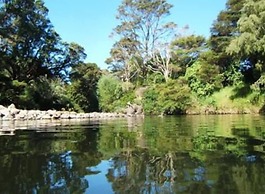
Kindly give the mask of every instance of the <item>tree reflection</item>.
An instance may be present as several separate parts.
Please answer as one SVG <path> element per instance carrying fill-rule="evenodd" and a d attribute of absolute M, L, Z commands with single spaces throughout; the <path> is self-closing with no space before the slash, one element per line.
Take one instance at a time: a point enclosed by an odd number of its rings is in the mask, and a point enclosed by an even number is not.
<path fill-rule="evenodd" d="M 67 127 L 64 128 L 64 132 L 53 132 L 39 133 L 36 131 L 19 131 L 14 137 L 6 136 L 0 136 L 0 143 L 1 147 L 0 152 L 0 170 L 1 174 L 0 179 L 0 193 L 84 193 L 89 186 L 89 182 L 83 177 L 89 173 L 86 169 L 87 166 L 93 166 L 99 164 L 101 155 L 97 150 L 97 130 L 87 130 L 87 127 L 77 126 L 74 131 L 72 128 L 68 132 Z"/>
<path fill-rule="evenodd" d="M 244 127 L 226 123 L 223 130 L 218 120 L 213 122 L 218 129 L 197 122 L 195 117 L 192 124 L 189 117 L 167 117 L 163 118 L 130 118 L 130 120 L 113 120 L 91 123 L 85 125 L 53 130 L 42 133 L 35 131 L 18 131 L 15 136 L 0 136 L 0 193 L 83 193 L 92 191 L 99 192 L 104 187 L 115 193 L 204 193 L 264 193 L 265 172 L 264 131 L 260 126 L 256 126 L 252 123 L 250 127 L 240 124 Z M 100 188 L 95 188 L 95 181 L 99 182 Z"/>
<path fill-rule="evenodd" d="M 106 176 L 108 180 L 111 184 L 115 193 L 252 193 L 262 193 L 262 182 L 265 176 L 261 173 L 265 171 L 264 164 L 264 155 L 261 153 L 251 153 L 256 145 L 251 145 L 249 140 L 254 138 L 249 135 L 252 133 L 244 129 L 244 135 L 239 131 L 240 135 L 228 136 L 215 135 L 211 130 L 206 130 L 201 133 L 194 133 L 193 128 L 187 128 L 187 126 L 178 126 L 179 128 L 172 129 L 171 120 L 166 120 L 167 122 L 158 119 L 151 122 L 147 120 L 141 125 L 133 129 L 133 131 L 126 128 L 117 128 L 113 126 L 107 129 L 102 129 L 99 142 L 100 150 L 104 152 L 103 155 L 115 155 L 112 159 L 112 164 Z M 254 177 L 262 177 L 261 180 Z M 247 176 L 242 177 L 242 173 Z M 249 188 L 244 188 L 246 184 Z"/>

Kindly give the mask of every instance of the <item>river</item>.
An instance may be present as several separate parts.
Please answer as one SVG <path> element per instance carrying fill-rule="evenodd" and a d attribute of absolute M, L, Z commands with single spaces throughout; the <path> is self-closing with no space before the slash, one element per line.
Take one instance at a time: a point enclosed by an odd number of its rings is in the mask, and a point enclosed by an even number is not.
<path fill-rule="evenodd" d="M 7 194 L 47 193 L 62 194 L 79 193 L 106 194 L 117 193 L 136 194 L 141 193 L 145 194 L 166 193 L 223 194 L 265 194 L 265 117 L 258 115 L 202 115 L 192 116 L 136 117 L 96 121 L 86 120 L 62 122 L 60 121 L 40 123 L 29 122 L 12 123 L 17 130 L 9 130 L 10 124 L 0 121 L 2 128 L 0 139 L 0 193 Z"/>

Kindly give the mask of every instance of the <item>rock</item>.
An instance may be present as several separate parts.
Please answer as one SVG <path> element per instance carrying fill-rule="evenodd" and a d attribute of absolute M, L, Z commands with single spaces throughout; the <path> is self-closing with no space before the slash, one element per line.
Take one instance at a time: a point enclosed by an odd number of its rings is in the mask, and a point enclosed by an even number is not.
<path fill-rule="evenodd" d="M 72 111 L 73 112 L 67 111 L 63 111 L 49 110 L 45 111 L 37 110 L 25 110 L 17 109 L 14 104 L 9 105 L 11 106 L 5 107 L 1 105 L 0 106 L 0 120 L 40 120 L 61 119 L 90 119 L 88 118 L 95 119 L 106 119 L 113 118 L 124 117 L 127 115 L 124 113 L 101 113 L 97 112 L 89 113 L 79 113 Z M 130 107 L 131 113 L 132 115 L 139 114 L 143 111 L 142 110 L 141 106 L 137 105 L 133 105 Z"/>
<path fill-rule="evenodd" d="M 6 108 L 2 108 L 4 109 L 0 109 L 0 117 L 2 117 L 6 116 L 10 114 L 9 110 Z"/>
<path fill-rule="evenodd" d="M 135 109 L 131 106 L 129 106 L 128 108 L 127 106 L 126 113 L 128 115 L 133 115 L 135 113 Z"/>
<path fill-rule="evenodd" d="M 24 120 L 28 118 L 28 111 L 26 110 L 20 110 L 20 112 L 19 113 L 15 115 L 15 120 Z"/>
<path fill-rule="evenodd" d="M 0 106 L 0 110 L 4 110 L 7 109 L 5 106 L 1 105 Z"/>
<path fill-rule="evenodd" d="M 14 118 L 10 113 L 8 114 L 3 116 L 2 119 L 3 120 L 13 120 Z"/>
<path fill-rule="evenodd" d="M 62 119 L 70 119 L 69 113 L 67 112 L 63 112 L 60 117 Z"/>
<path fill-rule="evenodd" d="M 24 116 L 29 120 L 33 120 L 37 119 L 37 120 L 41 119 L 41 118 L 43 114 L 40 110 L 28 110 L 30 111 L 26 111 L 23 113 L 27 115 Z"/>
<path fill-rule="evenodd" d="M 50 114 L 46 114 L 42 116 L 41 119 L 45 120 L 49 120 L 53 118 L 52 117 Z"/>
<path fill-rule="evenodd" d="M 59 113 L 57 113 L 53 115 L 52 118 L 55 119 L 60 119 L 61 118 L 61 114 Z"/>
<path fill-rule="evenodd" d="M 136 113 L 134 113 L 138 115 L 143 114 L 143 110 L 142 106 L 138 105 L 135 106 Z"/>
<path fill-rule="evenodd" d="M 7 107 L 9 108 L 7 108 L 12 116 L 15 117 L 15 115 L 19 113 L 20 111 L 20 110 L 16 108 L 14 104 L 12 104 Z"/>
<path fill-rule="evenodd" d="M 11 109 L 16 109 L 15 105 L 13 104 L 9 105 L 8 107 L 9 111 Z"/>
<path fill-rule="evenodd" d="M 138 115 L 143 114 L 143 110 L 142 106 L 136 104 L 132 104 L 128 103 L 126 111 L 126 114 L 131 116 L 134 115 Z"/>

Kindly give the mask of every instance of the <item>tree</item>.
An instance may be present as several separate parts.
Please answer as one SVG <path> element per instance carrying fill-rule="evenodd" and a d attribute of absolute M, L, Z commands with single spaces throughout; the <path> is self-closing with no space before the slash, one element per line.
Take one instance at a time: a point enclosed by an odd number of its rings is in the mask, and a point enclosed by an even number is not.
<path fill-rule="evenodd" d="M 209 61 L 203 61 L 205 60 L 201 59 L 197 61 L 190 67 L 189 68 L 188 67 L 186 72 L 185 77 L 188 81 L 190 88 L 199 96 L 207 96 L 211 95 L 214 91 L 221 89 L 223 87 L 222 84 L 223 78 L 222 74 L 221 74 L 218 66 L 210 63 L 207 62 Z M 211 54 L 206 54 L 209 55 Z"/>
<path fill-rule="evenodd" d="M 191 92 L 186 80 L 183 77 L 176 80 L 169 80 L 169 81 L 165 83 L 159 84 L 149 87 L 145 93 L 144 94 L 144 110 L 146 114 L 170 114 L 168 115 L 177 114 L 183 114 L 190 105 L 191 101 Z"/>
<path fill-rule="evenodd" d="M 159 45 L 156 50 L 155 48 L 155 52 L 151 61 L 150 60 L 150 65 L 148 65 L 148 67 L 152 72 L 159 73 L 163 76 L 166 82 L 168 81 L 171 76 L 172 72 L 171 56 L 171 52 L 170 48 L 168 44 L 163 44 L 165 45 Z"/>
<path fill-rule="evenodd" d="M 117 26 L 114 30 L 114 34 L 120 36 L 123 41 L 125 37 L 129 41 L 121 46 L 130 49 L 130 54 L 131 54 L 140 58 L 140 60 L 136 60 L 136 62 L 141 62 L 141 64 L 135 65 L 135 61 L 130 60 L 131 64 L 128 64 L 128 60 L 124 60 L 123 64 L 129 65 L 133 65 L 137 66 L 140 76 L 145 76 L 148 70 L 147 65 L 149 61 L 153 58 L 157 44 L 165 40 L 172 32 L 175 27 L 175 24 L 171 22 L 166 23 L 162 22 L 165 16 L 169 15 L 169 11 L 172 7 L 172 5 L 167 3 L 166 0 L 123 0 L 121 5 L 119 6 L 118 11 L 117 19 L 121 21 L 121 24 Z M 133 43 L 133 49 L 131 49 L 131 43 Z M 114 58 L 112 54 L 113 61 L 115 61 L 115 56 Z M 123 53 L 123 57 L 127 55 Z M 128 50 L 125 52 L 128 53 Z M 114 46 L 118 46 L 117 44 Z"/>
<path fill-rule="evenodd" d="M 2 86 L 0 90 L 0 103 L 4 104 L 15 103 L 19 106 L 24 101 L 18 97 L 27 94 L 31 94 L 26 91 L 30 86 L 38 83 L 44 77 L 47 79 L 54 79 L 59 78 L 69 82 L 69 71 L 72 66 L 81 62 L 83 62 L 86 56 L 82 47 L 74 43 L 69 44 L 62 41 L 60 37 L 54 29 L 48 17 L 48 10 L 45 6 L 43 0 L 0 0 L 0 66 L 1 70 L 0 77 L 0 85 Z M 31 99 L 35 96 L 27 96 L 26 99 Z M 6 93 L 2 91 L 7 91 Z"/>
<path fill-rule="evenodd" d="M 74 43 L 69 44 L 62 41 L 59 35 L 55 31 L 48 17 L 48 10 L 44 5 L 43 0 L 29 0 L 25 1 L 21 0 L 11 0 L 1 4 L 0 10 L 0 20 L 1 28 L 0 33 L 1 41 L 0 45 L 1 65 L 10 79 L 22 81 L 29 81 L 41 75 L 54 76 L 60 76 L 64 77 L 66 72 L 65 70 L 75 64 L 84 60 L 86 56 L 83 48 Z"/>
<path fill-rule="evenodd" d="M 71 84 L 69 87 L 70 89 L 69 94 L 70 92 L 70 97 L 75 105 L 75 109 L 86 112 L 97 111 L 99 110 L 99 104 L 97 94 L 97 85 L 99 78 L 100 80 L 101 72 L 100 70 L 95 63 L 81 63 L 73 67 L 70 74 Z"/>
<path fill-rule="evenodd" d="M 235 55 L 239 57 L 242 62 L 242 69 L 251 72 L 251 77 L 248 77 L 250 82 L 252 81 L 254 82 L 260 79 L 263 80 L 264 75 L 265 71 L 265 35 L 264 37 L 265 31 L 265 2 L 261 0 L 247 0 L 242 10 L 242 15 L 239 20 L 238 25 L 239 35 L 234 38 L 229 45 L 227 49 L 227 53 L 231 55 Z M 265 87 L 265 82 L 259 86 Z"/>
<path fill-rule="evenodd" d="M 100 79 L 98 83 L 98 90 L 100 109 L 103 111 L 112 112 L 110 111 L 115 111 L 115 108 L 118 108 L 114 105 L 117 105 L 117 101 L 122 97 L 122 84 L 120 80 L 118 78 L 111 75 L 103 75 Z"/>
<path fill-rule="evenodd" d="M 59 37 L 57 33 L 53 29 L 47 17 L 48 11 L 44 6 L 43 2 L 31 0 L 25 1 L 18 0 L 16 1 L 10 1 L 3 4 L 0 10 L 1 25 L 2 27 L 0 32 L 1 40 L 1 54 L 5 58 L 2 62 L 9 75 L 12 79 L 21 81 L 26 79 L 29 80 L 40 74 L 49 74 L 46 68 L 44 68 L 47 62 L 47 51 L 55 48 L 56 43 Z"/>
<path fill-rule="evenodd" d="M 215 63 L 215 64 L 219 66 L 221 72 L 225 72 L 225 80 L 224 84 L 226 85 L 233 84 L 234 80 L 230 80 L 231 75 L 235 69 L 239 70 L 238 65 L 239 63 L 237 59 L 232 57 L 226 53 L 226 49 L 230 43 L 233 38 L 239 33 L 238 28 L 238 21 L 241 16 L 241 10 L 243 7 L 245 0 L 228 0 L 226 4 L 226 8 L 220 12 L 216 20 L 213 24 L 211 30 L 211 35 L 209 39 L 209 43 L 210 47 L 214 52 L 217 57 Z"/>
<path fill-rule="evenodd" d="M 123 81 L 129 82 L 137 74 L 140 68 L 139 61 L 138 62 L 139 57 L 135 56 L 135 53 L 137 53 L 137 49 L 136 42 L 128 38 L 123 38 L 117 42 L 113 45 L 113 47 L 110 52 L 110 53 L 112 57 L 108 58 L 106 61 L 107 64 L 111 65 L 111 70 L 114 72 L 119 72 L 119 76 L 121 77 Z"/>
<path fill-rule="evenodd" d="M 200 54 L 206 50 L 206 40 L 203 36 L 189 35 L 187 36 L 179 36 L 174 39 L 171 44 L 172 56 L 172 62 L 177 70 L 176 73 L 180 74 L 181 75 L 185 75 L 186 69 L 192 65 L 200 56 Z"/>

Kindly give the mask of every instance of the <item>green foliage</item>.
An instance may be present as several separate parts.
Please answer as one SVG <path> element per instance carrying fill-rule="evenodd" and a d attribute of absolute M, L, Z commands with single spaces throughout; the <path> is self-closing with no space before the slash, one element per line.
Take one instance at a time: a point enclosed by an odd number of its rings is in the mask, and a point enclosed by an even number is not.
<path fill-rule="evenodd" d="M 144 79 L 144 81 L 143 85 L 147 85 L 160 84 L 164 82 L 165 82 L 165 80 L 163 76 L 164 75 L 162 75 L 159 73 L 148 73 L 146 79 Z"/>
<path fill-rule="evenodd" d="M 29 85 L 23 84 L 23 91 L 19 93 L 15 102 L 18 106 L 19 108 L 32 109 L 41 109 L 39 110 L 55 109 L 59 110 L 63 108 L 70 107 L 71 107 L 70 99 L 68 97 L 66 93 L 66 85 L 59 79 L 47 79 L 49 78 L 43 76 L 34 81 L 32 80 Z"/>
<path fill-rule="evenodd" d="M 190 88 L 199 96 L 207 96 L 211 94 L 215 91 L 221 89 L 222 87 L 223 76 L 220 74 L 218 66 L 209 64 L 209 63 L 201 61 L 197 61 L 197 62 L 187 69 L 185 77 L 188 81 Z"/>
<path fill-rule="evenodd" d="M 239 61 L 234 61 L 234 62 L 230 64 L 227 68 L 227 70 L 222 74 L 224 74 L 224 78 L 226 83 L 225 85 L 230 85 L 234 86 L 241 85 L 243 82 L 244 81 L 244 77 L 240 70 L 240 65 Z"/>
<path fill-rule="evenodd" d="M 54 29 L 48 17 L 48 10 L 45 6 L 43 0 L 9 0 L 3 1 L 0 5 L 0 36 L 1 40 L 0 45 L 0 66 L 1 70 L 0 77 L 0 104 L 7 105 L 13 103 L 22 108 L 39 108 L 41 109 L 52 108 L 58 109 L 68 104 L 69 98 L 62 94 L 66 94 L 65 85 L 61 80 L 69 81 L 69 76 L 70 68 L 84 61 L 86 55 L 82 47 L 75 43 L 64 43 Z M 56 89 L 63 85 L 61 93 L 56 93 Z"/>
<path fill-rule="evenodd" d="M 72 48 L 73 45 L 62 42 L 60 37 L 55 31 L 48 17 L 48 9 L 44 6 L 44 2 L 41 0 L 30 0 L 24 1 L 20 0 L 16 1 L 12 0 L 1 4 L 0 11 L 0 24 L 2 27 L 0 31 L 1 43 L 1 50 L 0 54 L 1 58 L 1 65 L 12 80 L 29 81 L 43 75 L 53 76 L 55 74 L 64 77 L 67 72 L 65 69 L 68 68 L 76 62 L 76 58 Z M 82 60 L 85 54 L 79 55 L 77 61 Z M 83 48 L 77 51 L 83 52 Z"/>
<path fill-rule="evenodd" d="M 209 41 L 210 46 L 212 50 L 212 51 L 216 53 L 218 57 L 216 60 L 216 65 L 220 66 L 222 71 L 226 71 L 232 62 L 233 64 L 233 58 L 232 58 L 226 53 L 226 49 L 230 42 L 238 33 L 237 23 L 239 19 L 241 16 L 241 10 L 244 4 L 245 0 L 228 0 L 226 4 L 226 8 L 220 12 L 213 24 L 211 30 L 211 35 Z"/>
<path fill-rule="evenodd" d="M 186 108 L 190 105 L 191 100 L 190 95 L 190 89 L 184 79 L 181 79 L 177 80 L 171 80 L 166 83 L 155 85 L 149 88 L 145 93 L 143 101 L 144 103 L 144 109 L 145 113 L 150 114 L 157 114 L 161 113 L 166 114 L 176 114 L 185 113 Z"/>
<path fill-rule="evenodd" d="M 144 106 L 144 112 L 147 114 L 159 114 L 161 110 L 161 106 L 160 108 L 158 101 L 159 96 L 159 92 L 156 87 L 151 87 L 153 88 L 149 88 L 144 94 L 143 104 Z"/>
<path fill-rule="evenodd" d="M 113 104 L 115 100 L 118 100 L 121 96 L 122 92 L 122 88 L 121 83 L 116 77 L 109 75 L 103 75 L 99 80 L 98 85 L 99 103 L 100 107 L 102 111 L 112 111 L 115 109 L 114 104 Z"/>
<path fill-rule="evenodd" d="M 187 67 L 191 66 L 199 57 L 201 52 L 205 49 L 206 45 L 206 41 L 204 37 L 200 36 L 191 35 L 189 36 L 177 37 L 176 39 L 172 41 L 171 45 L 173 54 L 172 55 L 172 60 L 174 64 L 180 66 L 181 70 L 179 73 L 184 76 Z"/>
<path fill-rule="evenodd" d="M 99 106 L 97 94 L 97 85 L 98 81 L 100 78 L 101 74 L 100 70 L 97 66 L 96 64 L 90 63 L 81 63 L 75 66 L 74 66 L 70 74 L 70 77 L 72 81 L 70 87 L 69 85 L 69 89 L 68 93 L 74 105 L 75 110 L 86 112 L 97 111 L 99 110 Z"/>
<path fill-rule="evenodd" d="M 135 95 L 134 90 L 130 90 L 128 91 L 123 91 L 121 98 L 115 102 L 115 104 L 117 108 L 114 110 L 119 111 L 120 111 L 124 109 L 126 106 L 127 108 L 128 103 L 136 102 L 135 101 Z"/>
<path fill-rule="evenodd" d="M 148 70 L 147 63 L 153 56 L 155 48 L 159 42 L 169 38 L 174 33 L 172 33 L 176 25 L 172 22 L 165 23 L 163 19 L 166 16 L 170 14 L 170 10 L 173 6 L 165 0 L 123 0 L 121 4 L 118 8 L 118 13 L 116 17 L 120 22 L 114 30 L 113 34 L 119 36 L 120 39 L 114 44 L 110 53 L 111 57 L 106 61 L 112 66 L 122 69 L 126 81 L 131 81 L 131 79 L 136 73 L 144 79 Z"/>
<path fill-rule="evenodd" d="M 257 92 L 264 95 L 265 93 L 265 74 L 261 75 L 261 77 L 252 85 L 252 89 Z"/>
<path fill-rule="evenodd" d="M 1 103 L 4 105 L 8 105 L 12 103 L 13 103 L 17 104 L 19 101 L 19 94 L 23 92 L 25 87 L 28 85 L 23 81 L 21 82 L 17 80 L 10 81 L 12 80 L 6 79 L 3 85 L 3 87 L 0 95 Z"/>
<path fill-rule="evenodd" d="M 265 32 L 264 24 L 265 26 L 265 2 L 262 0 L 246 0 L 244 6 L 242 10 L 242 14 L 238 22 L 238 29 L 240 34 L 233 39 L 227 49 L 228 54 L 238 57 L 242 61 L 248 62 L 251 66 L 246 71 L 251 72 L 254 82 L 258 80 L 263 72 L 265 72 L 265 46 L 264 48 L 265 40 L 264 36 Z"/>

